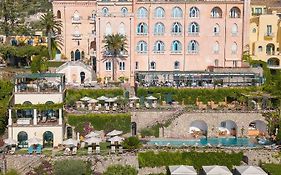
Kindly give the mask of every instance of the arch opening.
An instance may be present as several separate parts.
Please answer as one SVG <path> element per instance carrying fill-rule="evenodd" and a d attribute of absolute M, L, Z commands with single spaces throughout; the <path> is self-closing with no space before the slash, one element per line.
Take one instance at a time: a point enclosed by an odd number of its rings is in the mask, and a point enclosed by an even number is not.
<path fill-rule="evenodd" d="M 237 136 L 237 125 L 234 121 L 230 120 L 226 120 L 221 122 L 219 127 L 218 128 L 219 136 Z"/>
<path fill-rule="evenodd" d="M 190 125 L 189 129 L 189 133 L 194 137 L 196 138 L 200 136 L 207 136 L 208 130 L 208 126 L 206 122 L 202 120 L 197 120 L 193 121 Z"/>
<path fill-rule="evenodd" d="M 53 147 L 54 137 L 52 132 L 48 131 L 47 131 L 43 133 L 43 147 Z"/>
<path fill-rule="evenodd" d="M 18 144 L 19 147 L 22 148 L 28 147 L 28 143 L 27 142 L 28 138 L 28 134 L 26 132 L 22 131 L 20 132 L 19 132 L 17 136 Z"/>
<path fill-rule="evenodd" d="M 256 121 L 252 121 L 249 125 L 248 128 L 248 136 L 265 136 L 267 132 L 267 125 L 264 121 L 258 120 L 254 120 Z"/>

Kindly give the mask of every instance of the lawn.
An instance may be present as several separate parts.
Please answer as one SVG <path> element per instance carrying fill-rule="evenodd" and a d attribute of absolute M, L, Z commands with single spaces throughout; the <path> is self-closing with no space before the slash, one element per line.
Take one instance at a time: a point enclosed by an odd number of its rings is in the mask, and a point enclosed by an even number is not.
<path fill-rule="evenodd" d="M 281 175 L 281 164 L 265 164 L 263 165 L 262 166 L 262 167 L 265 171 L 271 175 Z"/>

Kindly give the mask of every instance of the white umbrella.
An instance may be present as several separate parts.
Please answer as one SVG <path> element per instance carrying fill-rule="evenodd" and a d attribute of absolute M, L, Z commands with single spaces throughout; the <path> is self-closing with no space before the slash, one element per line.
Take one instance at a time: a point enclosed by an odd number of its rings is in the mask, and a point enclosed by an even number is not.
<path fill-rule="evenodd" d="M 63 141 L 63 145 L 72 146 L 77 146 L 78 142 L 77 140 L 71 139 L 66 139 L 68 140 Z"/>
<path fill-rule="evenodd" d="M 145 98 L 148 100 L 157 100 L 157 98 L 153 96 L 150 96 Z"/>
<path fill-rule="evenodd" d="M 87 102 L 89 103 L 97 103 L 99 101 L 95 99 L 92 99 Z"/>
<path fill-rule="evenodd" d="M 92 98 L 86 96 L 82 98 L 79 100 L 86 102 L 92 100 Z"/>
<path fill-rule="evenodd" d="M 86 143 L 91 144 L 95 143 L 98 144 L 102 141 L 100 138 L 92 137 L 91 138 L 87 138 L 85 141 Z"/>
<path fill-rule="evenodd" d="M 110 132 L 106 135 L 109 136 L 115 136 L 120 135 L 124 132 L 122 131 L 114 130 Z"/>
<path fill-rule="evenodd" d="M 16 145 L 17 143 L 18 142 L 14 140 L 11 138 L 7 138 L 9 139 L 5 139 L 4 142 L 5 144 L 10 145 Z"/>
<path fill-rule="evenodd" d="M 34 137 L 27 140 L 27 142 L 31 145 L 36 145 L 41 143 L 42 141 L 42 139 L 40 138 Z"/>
<path fill-rule="evenodd" d="M 99 97 L 98 96 L 97 100 L 102 101 L 104 101 L 108 99 L 107 97 L 103 96 Z"/>
<path fill-rule="evenodd" d="M 118 99 L 116 98 L 109 98 L 104 101 L 106 102 L 114 102 Z"/>
<path fill-rule="evenodd" d="M 130 96 L 129 100 L 138 100 L 141 99 L 135 96 L 131 97 Z"/>
<path fill-rule="evenodd" d="M 95 132 L 91 132 L 89 133 L 84 137 L 87 138 L 96 137 L 100 135 L 99 133 Z"/>
<path fill-rule="evenodd" d="M 112 143 L 119 142 L 117 143 L 121 143 L 124 139 L 123 137 L 115 136 L 107 140 L 110 141 Z"/>

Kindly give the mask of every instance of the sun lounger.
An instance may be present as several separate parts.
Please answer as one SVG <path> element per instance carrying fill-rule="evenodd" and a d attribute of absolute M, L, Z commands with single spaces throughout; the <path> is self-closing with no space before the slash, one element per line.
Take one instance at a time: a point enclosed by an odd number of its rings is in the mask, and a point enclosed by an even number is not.
<path fill-rule="evenodd" d="M 42 148 L 41 145 L 38 145 L 36 149 L 36 153 L 39 154 L 43 153 L 42 152 Z"/>
<path fill-rule="evenodd" d="M 119 148 L 119 153 L 123 153 L 123 147 L 121 145 Z"/>
<path fill-rule="evenodd" d="M 111 153 L 115 153 L 116 148 L 114 147 L 116 146 L 111 146 Z"/>
<path fill-rule="evenodd" d="M 33 147 L 31 146 L 29 147 L 28 148 L 28 154 L 32 154 L 33 152 Z"/>
<path fill-rule="evenodd" d="M 10 154 L 14 154 L 16 149 L 16 147 L 11 147 L 11 150 L 9 152 Z"/>

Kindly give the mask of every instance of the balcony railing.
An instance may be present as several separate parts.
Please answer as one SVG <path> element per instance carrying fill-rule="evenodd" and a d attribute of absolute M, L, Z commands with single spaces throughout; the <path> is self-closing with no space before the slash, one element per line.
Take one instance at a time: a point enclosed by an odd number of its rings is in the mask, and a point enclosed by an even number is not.
<path fill-rule="evenodd" d="M 80 34 L 72 34 L 73 39 L 76 40 L 81 40 L 82 39 L 82 35 Z"/>
<path fill-rule="evenodd" d="M 118 55 L 117 53 L 117 57 L 127 57 L 128 56 L 128 52 L 126 51 L 121 51 Z M 116 56 L 114 54 L 108 51 L 104 51 L 103 55 L 107 57 L 111 57 Z"/>
<path fill-rule="evenodd" d="M 264 36 L 265 39 L 273 39 L 274 35 L 275 37 L 274 33 L 265 33 Z"/>

